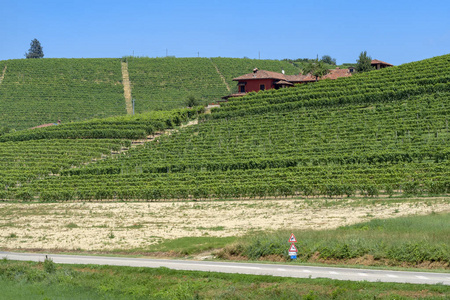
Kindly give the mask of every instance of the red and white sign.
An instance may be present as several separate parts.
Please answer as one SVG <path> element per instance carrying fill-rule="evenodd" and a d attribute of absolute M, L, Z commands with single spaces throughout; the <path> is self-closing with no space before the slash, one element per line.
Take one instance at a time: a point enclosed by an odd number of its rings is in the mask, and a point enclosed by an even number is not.
<path fill-rule="evenodd" d="M 291 243 L 293 243 L 297 242 L 297 241 L 293 233 L 292 233 L 289 239 L 290 244 Z"/>
<path fill-rule="evenodd" d="M 293 244 L 292 244 L 289 250 L 289 252 L 293 252 L 297 253 L 298 251 L 295 245 Z"/>

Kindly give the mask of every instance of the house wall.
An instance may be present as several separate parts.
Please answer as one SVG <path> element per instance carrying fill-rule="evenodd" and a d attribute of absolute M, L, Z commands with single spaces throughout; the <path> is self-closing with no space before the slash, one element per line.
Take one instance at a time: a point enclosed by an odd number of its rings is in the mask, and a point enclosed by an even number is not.
<path fill-rule="evenodd" d="M 258 79 L 256 80 L 250 80 L 246 81 L 245 90 L 246 93 L 252 92 L 253 91 L 258 92 L 260 89 L 260 85 L 264 84 L 265 86 L 265 90 L 273 89 L 274 87 L 273 83 L 273 79 Z"/>

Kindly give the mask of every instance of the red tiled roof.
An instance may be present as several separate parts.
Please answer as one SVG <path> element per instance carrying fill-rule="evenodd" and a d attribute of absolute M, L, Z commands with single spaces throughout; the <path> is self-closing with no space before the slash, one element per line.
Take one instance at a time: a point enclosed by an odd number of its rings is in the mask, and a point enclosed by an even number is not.
<path fill-rule="evenodd" d="M 315 77 L 310 74 L 305 75 L 299 74 L 297 75 L 286 75 L 286 79 L 291 82 L 296 83 L 304 82 L 315 81 Z"/>
<path fill-rule="evenodd" d="M 393 65 L 379 60 L 375 59 L 371 61 L 371 65 L 381 64 L 382 65 L 393 66 Z"/>
<path fill-rule="evenodd" d="M 291 84 L 296 83 L 311 82 L 316 81 L 316 78 L 310 74 L 304 75 L 300 74 L 296 75 L 286 75 L 279 73 L 263 70 L 256 70 L 255 72 L 243 75 L 232 80 L 237 81 L 241 81 L 261 79 L 273 79 L 280 80 L 275 84 Z M 319 80 L 324 79 L 336 79 L 340 77 L 348 77 L 352 75 L 348 69 L 341 69 L 331 69 L 328 74 L 319 78 Z"/>
<path fill-rule="evenodd" d="M 349 69 L 341 69 L 337 68 L 339 69 L 331 69 L 329 73 L 322 77 L 319 78 L 321 79 L 336 79 L 342 77 L 350 77 L 351 75 Z"/>
<path fill-rule="evenodd" d="M 274 83 L 277 85 L 294 85 L 290 82 L 285 80 L 280 80 Z"/>
<path fill-rule="evenodd" d="M 285 75 L 280 73 L 270 71 L 262 70 L 257 70 L 253 72 L 248 74 L 246 74 L 241 76 L 233 79 L 233 81 L 245 80 L 260 79 L 272 79 L 285 80 Z"/>

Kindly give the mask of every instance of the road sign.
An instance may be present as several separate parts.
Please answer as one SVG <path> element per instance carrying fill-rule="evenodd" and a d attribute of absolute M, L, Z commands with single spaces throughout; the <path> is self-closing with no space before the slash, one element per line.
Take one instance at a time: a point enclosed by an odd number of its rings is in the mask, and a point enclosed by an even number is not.
<path fill-rule="evenodd" d="M 298 251 L 295 245 L 293 244 L 291 244 L 291 248 L 290 246 L 289 252 L 293 252 L 297 253 Z"/>
<path fill-rule="evenodd" d="M 297 241 L 293 233 L 292 233 L 289 239 L 290 244 L 291 243 L 293 243 L 297 242 Z"/>

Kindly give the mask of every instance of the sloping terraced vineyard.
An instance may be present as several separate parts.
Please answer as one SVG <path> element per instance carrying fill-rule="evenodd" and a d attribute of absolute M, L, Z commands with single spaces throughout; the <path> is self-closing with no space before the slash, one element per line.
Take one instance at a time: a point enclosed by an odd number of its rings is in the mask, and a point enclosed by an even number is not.
<path fill-rule="evenodd" d="M 448 122 L 450 115 L 450 54 L 418 62 L 332 81 L 323 81 L 282 90 L 255 93 L 232 101 L 208 115 L 202 116 L 199 124 L 185 128 L 121 155 L 74 168 L 61 167 L 57 175 L 5 187 L 4 199 L 20 198 L 24 190 L 29 198 L 39 196 L 41 200 L 80 199 L 90 200 L 113 199 L 129 200 L 134 199 L 158 200 L 169 199 L 239 198 L 243 197 L 262 198 L 269 196 L 303 196 L 322 195 L 333 196 L 410 194 L 442 195 L 450 193 L 450 130 Z"/>
<path fill-rule="evenodd" d="M 64 122 L 106 117 L 114 115 L 121 115 L 126 114 L 120 65 L 120 60 L 116 59 L 24 59 L 1 61 L 0 66 L 6 65 L 7 69 L 3 80 L 0 85 L 0 109 L 1 113 L 0 126 L 18 130 L 28 128 L 47 123 L 55 123 L 59 119 Z"/>
<path fill-rule="evenodd" d="M 219 57 L 215 58 L 211 58 L 212 62 L 216 65 L 220 72 L 224 77 L 229 86 L 232 88 L 233 93 L 239 92 L 236 83 L 232 79 L 248 73 L 251 73 L 254 68 L 281 73 L 283 69 L 287 75 L 292 75 L 299 74 L 300 69 L 290 63 L 285 61 L 271 60 L 245 59 L 231 58 L 225 58 Z"/>
<path fill-rule="evenodd" d="M 118 151 L 124 146 L 130 146 L 130 141 L 110 140 L 53 140 L 49 140 L 14 142 L 5 142 L 0 144 L 0 198 L 5 198 L 9 189 L 17 188 L 17 192 L 13 198 L 20 200 L 32 200 L 34 194 L 25 188 L 20 188 L 26 183 L 50 176 L 54 176 L 62 171 L 82 164 L 91 162 L 94 159 L 100 159 L 108 155 L 111 155 L 111 151 Z"/>
<path fill-rule="evenodd" d="M 106 139 L 110 138 L 131 139 L 145 139 L 150 135 L 162 130 L 169 129 L 179 126 L 183 123 L 198 117 L 198 113 L 203 113 L 205 109 L 202 105 L 197 107 L 181 109 L 169 111 L 155 111 L 133 116 L 130 115 L 91 120 L 48 127 L 25 130 L 14 132 L 0 136 L 0 142 L 37 140 L 48 139 Z"/>
<path fill-rule="evenodd" d="M 203 111 L 204 107 L 198 107 L 194 109 L 184 109 L 167 112 L 155 112 L 134 116 L 113 117 L 104 119 L 95 119 L 88 121 L 32 130 L 26 130 L 15 132 L 1 136 L 0 149 L 0 199 L 10 198 L 28 200 L 36 196 L 35 192 L 26 187 L 34 182 L 39 185 L 47 178 L 58 176 L 65 171 L 103 159 L 123 155 L 122 150 L 128 150 L 131 145 L 131 139 L 146 139 L 149 134 L 155 134 L 159 130 L 169 129 L 196 117 Z M 65 190 L 60 196 L 67 200 L 73 198 L 73 193 Z M 50 192 L 45 191 L 39 194 L 41 199 L 47 199 L 43 196 Z"/>
<path fill-rule="evenodd" d="M 117 59 L 22 59 L 14 60 L 0 61 L 0 128 L 20 130 L 48 123 L 55 123 L 60 119 L 63 123 L 127 114 L 122 81 L 121 60 Z M 167 110 L 184 107 L 189 96 L 193 96 L 202 103 L 213 103 L 230 93 L 221 76 L 223 74 L 232 89 L 236 89 L 236 83 L 232 82 L 232 78 L 249 72 L 256 67 L 280 72 L 284 68 L 289 75 L 299 72 L 291 63 L 277 61 L 223 58 L 168 58 L 128 58 L 128 69 L 132 88 L 131 93 L 135 103 L 135 111 L 140 113 L 157 110 Z"/>
<path fill-rule="evenodd" d="M 186 106 L 185 102 L 189 96 L 193 96 L 197 99 L 204 103 L 216 101 L 228 93 L 226 86 L 221 79 L 216 69 L 208 58 L 182 58 L 167 57 L 163 58 L 128 58 L 128 68 L 132 85 L 132 96 L 135 101 L 135 108 L 137 112 L 143 112 L 151 110 L 167 110 Z"/>

